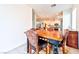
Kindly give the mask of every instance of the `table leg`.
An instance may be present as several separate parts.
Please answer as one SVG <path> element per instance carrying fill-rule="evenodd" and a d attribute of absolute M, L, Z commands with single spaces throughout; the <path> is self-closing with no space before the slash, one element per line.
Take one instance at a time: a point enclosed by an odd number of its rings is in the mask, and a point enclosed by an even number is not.
<path fill-rule="evenodd" d="M 29 44 L 29 52 L 31 55 L 32 51 L 32 47 L 30 43 Z"/>
<path fill-rule="evenodd" d="M 58 46 L 57 45 L 53 45 L 53 52 L 54 54 L 58 54 Z"/>

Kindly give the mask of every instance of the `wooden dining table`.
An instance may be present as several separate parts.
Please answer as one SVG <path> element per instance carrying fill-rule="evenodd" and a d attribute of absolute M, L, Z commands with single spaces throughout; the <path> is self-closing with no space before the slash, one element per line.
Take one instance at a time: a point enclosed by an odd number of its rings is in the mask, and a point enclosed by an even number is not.
<path fill-rule="evenodd" d="M 36 31 L 38 35 L 39 36 L 45 39 L 48 43 L 48 50 L 47 48 L 48 52 L 49 54 L 50 52 L 49 51 L 50 47 L 49 49 L 49 44 L 52 44 L 53 49 L 53 53 L 56 54 L 60 53 L 58 51 L 58 47 L 61 42 L 63 39 L 64 38 L 62 38 L 60 33 L 62 32 L 58 31 L 50 31 L 42 29 L 39 30 L 36 30 Z"/>

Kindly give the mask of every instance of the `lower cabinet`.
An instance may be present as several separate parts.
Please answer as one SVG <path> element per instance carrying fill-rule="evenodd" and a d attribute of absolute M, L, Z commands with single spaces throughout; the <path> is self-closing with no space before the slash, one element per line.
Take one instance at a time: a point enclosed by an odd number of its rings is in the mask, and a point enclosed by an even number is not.
<path fill-rule="evenodd" d="M 79 35 L 78 31 L 69 31 L 67 42 L 67 44 L 66 42 L 67 46 L 69 46 L 75 48 L 79 48 Z"/>

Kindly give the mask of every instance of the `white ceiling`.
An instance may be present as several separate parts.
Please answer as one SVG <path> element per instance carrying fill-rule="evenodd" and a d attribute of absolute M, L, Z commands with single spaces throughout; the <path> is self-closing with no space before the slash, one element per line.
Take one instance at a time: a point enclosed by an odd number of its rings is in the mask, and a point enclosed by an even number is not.
<path fill-rule="evenodd" d="M 29 4 L 28 6 L 34 9 L 36 13 L 37 14 L 41 16 L 52 16 L 57 13 L 70 8 L 72 7 L 72 4 L 56 4 L 56 6 L 52 7 L 51 8 L 51 4 Z"/>

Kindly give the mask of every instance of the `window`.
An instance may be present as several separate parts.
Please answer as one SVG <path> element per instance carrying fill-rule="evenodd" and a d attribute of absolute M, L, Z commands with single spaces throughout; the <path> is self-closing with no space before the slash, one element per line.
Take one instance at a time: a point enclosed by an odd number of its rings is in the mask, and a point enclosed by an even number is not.
<path fill-rule="evenodd" d="M 66 29 L 71 29 L 72 19 L 71 15 L 72 17 L 71 9 L 67 9 L 69 10 L 65 10 L 63 13 L 63 30 Z"/>
<path fill-rule="evenodd" d="M 72 11 L 72 30 L 76 30 L 76 9 L 75 7 Z"/>

